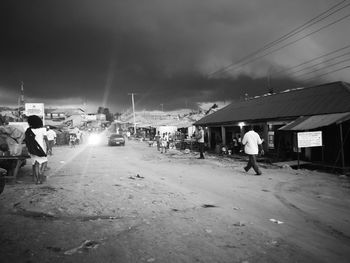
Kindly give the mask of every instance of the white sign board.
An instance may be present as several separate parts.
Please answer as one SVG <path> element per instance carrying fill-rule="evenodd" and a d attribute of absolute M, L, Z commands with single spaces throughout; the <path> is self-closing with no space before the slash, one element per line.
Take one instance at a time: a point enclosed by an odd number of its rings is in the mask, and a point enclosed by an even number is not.
<path fill-rule="evenodd" d="M 43 119 L 43 123 L 45 126 L 44 121 L 45 114 L 44 109 L 44 103 L 25 103 L 25 112 L 26 116 L 36 115 Z"/>
<path fill-rule="evenodd" d="M 34 115 L 40 116 L 44 116 L 44 104 L 42 103 L 25 103 L 25 111 L 27 116 Z"/>
<path fill-rule="evenodd" d="M 322 131 L 315 131 L 313 132 L 298 132 L 297 135 L 297 140 L 298 146 L 299 148 L 314 147 L 322 146 Z"/>

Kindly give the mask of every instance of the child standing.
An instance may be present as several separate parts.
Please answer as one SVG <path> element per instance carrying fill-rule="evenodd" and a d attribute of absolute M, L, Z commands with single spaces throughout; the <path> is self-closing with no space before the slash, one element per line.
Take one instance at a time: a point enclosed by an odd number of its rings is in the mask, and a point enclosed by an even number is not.
<path fill-rule="evenodd" d="M 74 134 L 70 134 L 69 141 L 70 147 L 75 147 L 76 139 L 76 135 Z"/>

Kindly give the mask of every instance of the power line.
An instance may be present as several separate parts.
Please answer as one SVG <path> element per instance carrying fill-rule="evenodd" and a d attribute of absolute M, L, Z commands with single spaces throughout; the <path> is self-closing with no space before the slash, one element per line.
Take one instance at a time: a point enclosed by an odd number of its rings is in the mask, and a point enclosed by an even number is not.
<path fill-rule="evenodd" d="M 325 60 L 313 65 L 303 68 L 294 72 L 291 73 L 293 74 L 297 74 L 295 73 L 301 72 L 308 69 L 311 69 L 319 65 L 324 64 L 330 61 L 343 57 L 349 54 L 350 54 L 350 51 L 348 52 L 338 56 L 333 57 L 329 59 Z"/>
<path fill-rule="evenodd" d="M 301 76 L 310 74 L 324 69 L 335 66 L 336 65 L 349 61 L 350 61 L 350 58 L 344 60 L 328 65 L 327 65 L 318 69 L 314 70 L 313 71 L 301 74 L 298 74 L 295 76 L 299 77 Z"/>
<path fill-rule="evenodd" d="M 309 20 L 305 23 L 279 38 L 265 45 L 261 48 L 251 53 L 235 62 L 228 65 L 221 69 L 215 71 L 209 74 L 209 77 L 226 71 L 232 67 L 236 65 L 236 67 L 241 63 L 246 60 L 272 47 L 302 31 L 314 24 L 319 22 L 323 20 L 333 14 L 340 11 L 341 10 L 350 5 L 350 4 L 348 4 L 327 15 L 327 16 L 320 19 L 310 25 L 307 25 L 311 22 L 316 19 L 322 16 L 338 6 L 342 4 L 348 0 L 343 0 L 343 1 L 333 6 L 315 17 Z M 282 48 L 286 47 L 286 45 L 278 49 L 275 49 L 274 51 L 263 56 L 260 56 L 254 59 L 250 60 L 249 59 L 249 63 L 277 51 L 278 50 Z M 344 17 L 339 21 L 338 20 L 333 23 L 327 25 L 326 27 L 327 27 L 332 25 L 348 17 L 348 16 Z M 313 32 L 312 34 L 318 32 L 323 29 L 326 28 L 322 27 L 322 28 Z M 292 42 L 288 45 L 292 44 L 302 39 L 302 38 L 294 42 Z M 304 38 L 310 35 L 311 34 L 307 34 Z M 248 63 L 244 63 L 244 65 L 246 64 Z"/>
<path fill-rule="evenodd" d="M 343 0 L 343 1 L 333 6 L 327 10 L 323 12 L 317 16 L 311 19 L 302 25 L 294 29 L 288 33 L 277 39 L 265 45 L 261 48 L 244 57 L 236 62 L 229 65 L 221 69 L 210 74 L 210 75 L 218 73 L 221 71 L 224 71 L 228 69 L 232 66 L 236 64 L 238 64 L 242 62 L 250 57 L 254 56 L 259 53 L 266 50 L 275 45 L 285 40 L 307 28 L 314 24 L 323 20 L 333 14 L 350 5 L 350 4 L 348 4 L 330 14 L 323 18 L 315 22 L 310 25 L 306 26 L 308 24 L 314 20 L 321 16 L 340 5 L 344 3 L 347 0 Z M 304 28 L 301 30 L 299 29 Z"/>
<path fill-rule="evenodd" d="M 297 65 L 293 66 L 289 68 L 283 69 L 279 71 L 275 72 L 275 74 L 278 74 L 284 72 L 289 71 L 295 68 L 297 68 L 306 64 L 310 63 L 319 59 L 330 55 L 346 49 L 350 47 L 350 45 L 348 45 L 344 47 L 333 51 L 320 56 L 307 61 Z"/>
<path fill-rule="evenodd" d="M 343 0 L 343 1 L 337 4 L 331 8 L 317 16 L 311 19 L 302 25 L 286 34 L 279 39 L 272 42 L 272 43 L 276 42 L 276 44 L 277 44 L 299 33 L 309 27 L 323 20 L 340 11 L 348 6 L 350 6 L 350 3 L 340 8 L 339 8 L 323 17 L 317 20 L 317 18 L 322 16 L 328 12 L 332 9 L 346 1 L 347 0 Z M 316 21 L 314 21 L 312 20 L 316 20 Z M 267 45 L 270 46 L 272 45 Z"/>
<path fill-rule="evenodd" d="M 346 65 L 348 66 L 345 66 L 341 68 L 333 70 L 334 71 L 327 72 L 323 74 L 318 75 L 314 77 L 309 78 L 302 80 L 305 82 L 313 79 L 318 78 L 322 76 L 330 74 L 335 72 L 340 71 L 344 69 L 350 68 L 350 65 Z"/>
<path fill-rule="evenodd" d="M 316 30 L 311 32 L 306 35 L 286 44 L 267 53 L 254 58 L 249 60 L 246 62 L 241 64 L 240 66 L 236 65 L 235 68 L 241 68 L 241 67 L 250 63 L 257 60 L 267 56 L 288 46 L 289 46 L 297 42 L 326 28 L 340 22 L 345 19 L 349 17 L 350 17 L 350 14 L 348 14 L 336 20 Z M 230 68 L 226 68 L 222 73 L 225 71 L 226 71 Z M 231 67 L 235 64 L 233 64 L 229 67 Z"/>

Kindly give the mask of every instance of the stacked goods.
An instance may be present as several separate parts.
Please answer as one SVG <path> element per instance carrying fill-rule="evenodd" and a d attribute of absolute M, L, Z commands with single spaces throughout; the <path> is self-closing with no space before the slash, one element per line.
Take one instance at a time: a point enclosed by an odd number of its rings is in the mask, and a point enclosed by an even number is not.
<path fill-rule="evenodd" d="M 7 125 L 9 126 L 0 126 L 0 150 L 4 153 L 14 156 L 22 155 L 23 144 L 22 146 L 22 144 L 25 137 L 24 131 L 16 127 L 11 126 Z"/>

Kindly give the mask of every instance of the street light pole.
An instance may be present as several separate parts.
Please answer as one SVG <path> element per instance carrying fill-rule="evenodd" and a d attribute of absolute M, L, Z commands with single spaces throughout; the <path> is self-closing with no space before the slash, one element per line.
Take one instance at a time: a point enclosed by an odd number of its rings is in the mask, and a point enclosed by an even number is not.
<path fill-rule="evenodd" d="M 135 112 L 134 97 L 135 94 L 133 93 L 128 93 L 128 95 L 131 95 L 132 99 L 133 116 L 134 128 L 134 135 L 136 135 L 136 127 Z"/>
<path fill-rule="evenodd" d="M 18 117 L 21 118 L 21 111 L 20 109 L 22 105 L 24 107 L 25 106 L 24 97 L 24 83 L 23 81 L 19 82 L 21 83 L 21 88 L 20 95 L 18 99 Z"/>

